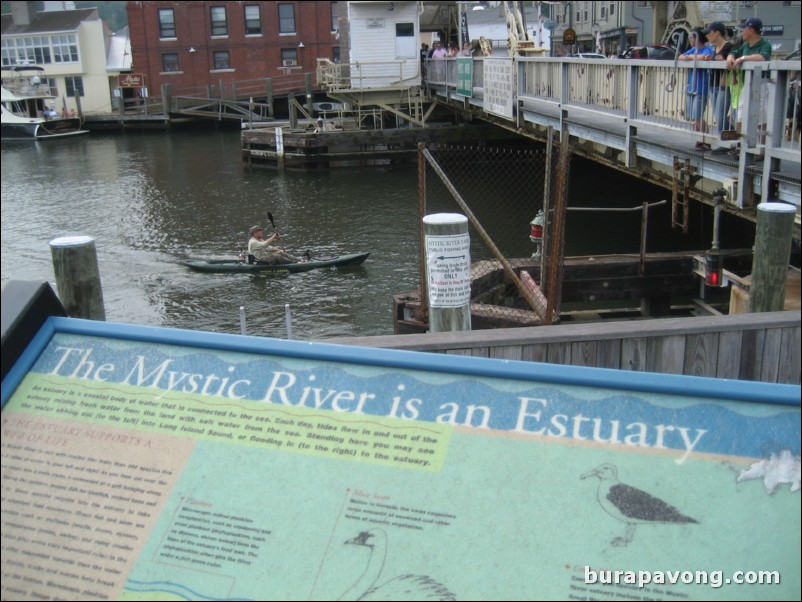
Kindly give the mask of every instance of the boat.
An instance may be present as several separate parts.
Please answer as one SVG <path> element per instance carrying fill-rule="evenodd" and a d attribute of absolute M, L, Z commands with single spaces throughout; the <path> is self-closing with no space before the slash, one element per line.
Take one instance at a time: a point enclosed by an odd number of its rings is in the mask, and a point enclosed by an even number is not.
<path fill-rule="evenodd" d="M 82 128 L 82 122 L 80 118 L 64 110 L 60 116 L 55 110 L 55 96 L 43 75 L 44 69 L 38 66 L 23 65 L 17 66 L 3 67 L 1 105 L 2 103 L 2 140 L 40 140 L 85 134 L 89 131 Z"/>
<path fill-rule="evenodd" d="M 306 261 L 296 263 L 284 264 L 249 263 L 244 259 L 191 259 L 184 262 L 187 267 L 197 271 L 211 273 L 258 273 L 281 274 L 304 272 L 327 267 L 345 267 L 361 265 L 371 253 L 355 253 L 329 257 L 313 257 Z"/>

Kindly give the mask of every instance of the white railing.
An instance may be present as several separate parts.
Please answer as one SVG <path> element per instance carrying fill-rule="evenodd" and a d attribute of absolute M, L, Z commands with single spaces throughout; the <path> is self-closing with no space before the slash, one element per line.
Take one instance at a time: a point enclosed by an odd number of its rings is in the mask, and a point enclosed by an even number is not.
<path fill-rule="evenodd" d="M 618 127 L 627 137 L 637 128 L 686 135 L 691 149 L 696 141 L 723 147 L 733 146 L 739 164 L 738 175 L 748 168 L 762 172 L 762 198 L 771 198 L 771 178 L 781 172 L 782 179 L 796 189 L 787 198 L 799 206 L 800 168 L 799 61 L 747 62 L 740 71 L 727 71 L 724 61 L 695 62 L 687 61 L 566 59 L 515 57 L 514 110 L 541 111 L 592 123 L 594 114 L 604 117 L 604 128 Z M 449 94 L 457 87 L 455 59 L 444 59 L 436 67 L 433 60 L 427 61 L 427 84 L 432 92 Z M 483 102 L 483 58 L 474 60 L 473 81 L 473 102 Z M 694 93 L 689 81 L 707 82 L 698 89 L 706 90 L 707 94 Z M 703 111 L 697 120 L 689 112 L 694 101 Z M 743 207 L 743 190 L 733 202 Z M 741 97 L 740 102 L 731 103 L 732 94 Z M 716 110 L 715 99 L 727 110 Z M 754 167 L 755 161 L 763 158 L 763 166 Z M 729 132 L 722 140 L 721 131 Z"/>
<path fill-rule="evenodd" d="M 420 84 L 420 66 L 418 61 L 402 59 L 390 61 L 360 61 L 348 63 L 334 63 L 326 59 L 317 59 L 317 84 L 325 91 L 335 92 L 346 90 L 365 90 L 373 88 L 389 88 Z"/>

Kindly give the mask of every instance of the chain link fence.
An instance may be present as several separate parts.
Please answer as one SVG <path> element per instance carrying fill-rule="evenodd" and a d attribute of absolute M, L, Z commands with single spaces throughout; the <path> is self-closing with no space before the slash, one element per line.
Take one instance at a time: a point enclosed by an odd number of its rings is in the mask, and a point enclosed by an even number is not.
<path fill-rule="evenodd" d="M 431 145 L 420 148 L 419 175 L 419 218 L 436 213 L 460 213 L 468 217 L 471 243 L 471 317 L 473 329 L 511 327 L 553 323 L 559 314 L 561 273 L 550 266 L 561 266 L 563 253 L 562 237 L 568 184 L 568 154 L 549 142 L 544 149 L 448 146 Z M 421 306 L 426 307 L 426 281 L 421 283 Z M 425 281 L 425 267 L 421 264 L 421 274 Z"/>

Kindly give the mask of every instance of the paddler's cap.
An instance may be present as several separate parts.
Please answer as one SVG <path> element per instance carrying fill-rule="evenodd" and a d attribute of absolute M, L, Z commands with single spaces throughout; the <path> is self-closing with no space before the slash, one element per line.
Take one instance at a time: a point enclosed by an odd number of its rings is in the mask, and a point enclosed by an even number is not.
<path fill-rule="evenodd" d="M 259 231 L 263 231 L 263 227 L 259 225 L 253 225 L 249 230 L 249 235 L 253 235 L 255 232 Z"/>

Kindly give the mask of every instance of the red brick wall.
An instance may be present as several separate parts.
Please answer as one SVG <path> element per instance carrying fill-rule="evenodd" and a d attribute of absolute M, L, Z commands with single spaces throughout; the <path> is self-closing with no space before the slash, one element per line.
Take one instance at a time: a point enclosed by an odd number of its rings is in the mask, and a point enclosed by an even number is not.
<path fill-rule="evenodd" d="M 144 73 L 150 94 L 159 95 L 162 84 L 169 84 L 174 94 L 210 86 L 285 75 L 287 71 L 281 68 L 281 48 L 297 48 L 299 68 L 290 73 L 314 72 L 317 57 L 332 59 L 333 48 L 340 45 L 331 29 L 331 2 L 325 1 L 275 2 L 205 2 L 128 1 L 127 7 L 134 73 Z M 260 5 L 262 34 L 258 37 L 245 37 L 244 5 Z M 278 4 L 291 4 L 295 6 L 295 35 L 278 35 Z M 210 10 L 212 6 L 225 6 L 228 35 L 225 39 L 212 39 Z M 172 8 L 174 12 L 176 35 L 174 40 L 160 40 L 158 12 L 159 8 Z M 214 51 L 229 51 L 231 71 L 214 71 Z M 178 54 L 178 72 L 164 75 L 162 56 L 165 52 Z M 300 42 L 304 43 L 304 48 L 298 48 Z"/>

